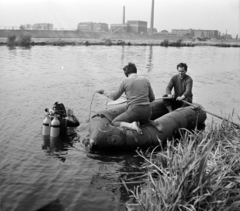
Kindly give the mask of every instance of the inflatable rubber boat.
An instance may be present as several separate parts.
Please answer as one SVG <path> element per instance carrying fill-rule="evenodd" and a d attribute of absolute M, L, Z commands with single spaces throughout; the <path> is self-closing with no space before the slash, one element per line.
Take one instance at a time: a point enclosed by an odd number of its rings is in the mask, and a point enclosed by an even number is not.
<path fill-rule="evenodd" d="M 73 111 L 70 109 L 66 110 L 64 105 L 62 103 L 56 102 L 55 102 L 52 109 L 50 109 L 46 108 L 45 110 L 47 113 L 44 118 L 43 123 L 42 130 L 42 134 L 43 136 L 47 136 L 54 137 L 52 138 L 58 137 L 61 135 L 65 135 L 67 130 L 67 128 L 71 128 L 78 127 L 80 124 L 77 118 L 73 115 Z"/>
<path fill-rule="evenodd" d="M 151 103 L 152 112 L 151 121 L 150 123 L 141 126 L 142 134 L 138 134 L 136 131 L 129 129 L 114 126 L 110 123 L 115 117 L 122 113 L 126 110 L 126 104 L 116 105 L 116 106 L 99 111 L 93 116 L 91 118 L 89 122 L 89 135 L 82 140 L 83 145 L 88 151 L 111 150 L 134 150 L 138 148 L 146 149 L 152 146 L 153 147 L 166 143 L 166 140 L 172 138 L 174 134 L 178 133 L 179 129 L 184 128 L 190 130 L 195 128 L 200 125 L 204 125 L 204 121 L 206 120 L 206 112 L 202 109 L 200 105 L 189 106 L 177 109 L 169 113 L 164 104 L 162 99 L 157 99 Z"/>

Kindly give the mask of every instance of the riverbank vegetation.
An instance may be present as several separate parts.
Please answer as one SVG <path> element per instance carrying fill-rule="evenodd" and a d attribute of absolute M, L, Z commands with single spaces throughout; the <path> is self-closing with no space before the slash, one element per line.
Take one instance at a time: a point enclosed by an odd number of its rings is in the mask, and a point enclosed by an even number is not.
<path fill-rule="evenodd" d="M 26 35 L 22 34 L 18 37 L 17 37 L 14 35 L 8 36 L 6 44 L 10 47 L 20 46 L 23 47 L 28 47 L 30 46 L 32 41 L 31 42 L 31 37 L 30 35 Z"/>
<path fill-rule="evenodd" d="M 47 45 L 54 46 L 88 46 L 92 45 L 109 46 L 152 46 L 175 47 L 185 47 L 204 46 L 227 47 L 240 47 L 240 42 L 231 42 L 209 41 L 203 41 L 177 39 L 175 40 L 167 39 L 159 40 L 155 39 L 151 40 L 123 39 L 109 39 L 111 38 L 98 39 L 66 38 L 33 38 L 29 35 L 24 35 L 22 34 L 18 37 L 15 35 L 8 36 L 7 41 L 4 42 L 0 40 L 0 45 L 17 46 L 43 46 Z"/>
<path fill-rule="evenodd" d="M 128 210 L 149 211 L 204 211 L 216 210 L 219 211 L 235 211 L 240 210 L 240 134 L 240 130 L 233 127 L 233 125 L 227 121 L 224 121 L 221 126 L 211 125 L 209 131 L 196 131 L 192 132 L 188 131 L 182 131 L 181 139 L 173 141 L 168 141 L 166 148 L 160 152 L 151 152 L 146 155 L 142 152 L 138 152 L 139 156 L 145 159 L 146 162 L 143 167 L 146 171 L 144 185 L 137 186 L 134 190 L 130 190 L 125 186 L 132 197 L 133 201 L 126 204 Z"/>

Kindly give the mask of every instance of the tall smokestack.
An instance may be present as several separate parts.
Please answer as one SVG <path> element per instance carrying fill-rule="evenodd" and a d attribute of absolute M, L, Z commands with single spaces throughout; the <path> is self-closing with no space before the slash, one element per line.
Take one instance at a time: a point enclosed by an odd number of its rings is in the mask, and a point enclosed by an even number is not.
<path fill-rule="evenodd" d="M 239 16 L 238 25 L 239 29 L 238 27 L 238 32 L 239 34 L 237 34 L 238 37 L 240 37 L 240 4 L 240 0 L 239 1 Z M 238 38 L 239 40 L 240 38 Z"/>
<path fill-rule="evenodd" d="M 125 24 L 125 6 L 123 6 L 123 24 Z"/>
<path fill-rule="evenodd" d="M 240 37 L 240 5 L 240 0 L 239 1 L 239 17 L 238 24 L 239 28 L 238 32 L 239 34 L 237 34 L 237 36 Z M 240 39 L 240 38 L 237 38 L 239 39 Z"/>
<path fill-rule="evenodd" d="M 151 13 L 151 17 L 150 30 L 151 35 L 153 32 L 154 18 L 154 0 L 152 0 L 152 6 Z"/>

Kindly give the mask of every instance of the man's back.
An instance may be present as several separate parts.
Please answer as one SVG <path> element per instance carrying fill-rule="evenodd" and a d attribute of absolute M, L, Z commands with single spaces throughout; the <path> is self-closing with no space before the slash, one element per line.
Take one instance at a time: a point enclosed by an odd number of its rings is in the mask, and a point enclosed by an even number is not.
<path fill-rule="evenodd" d="M 146 105 L 151 103 L 155 98 L 155 97 L 152 90 L 151 85 L 148 79 L 144 77 L 140 76 L 136 74 L 132 74 L 127 78 L 125 78 L 122 82 L 119 88 L 124 90 L 128 101 L 128 105 Z"/>

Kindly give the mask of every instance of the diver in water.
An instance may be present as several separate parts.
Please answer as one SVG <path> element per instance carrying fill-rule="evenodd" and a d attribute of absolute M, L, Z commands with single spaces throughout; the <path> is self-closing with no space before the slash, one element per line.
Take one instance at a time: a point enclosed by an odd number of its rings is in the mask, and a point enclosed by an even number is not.
<path fill-rule="evenodd" d="M 44 117 L 47 119 L 49 119 L 50 123 L 55 117 L 59 121 L 60 129 L 60 131 L 61 135 L 65 135 L 68 127 L 78 127 L 80 124 L 79 120 L 76 117 L 73 113 L 72 109 L 67 109 L 67 111 L 65 107 L 62 103 L 56 102 L 55 102 L 53 106 L 54 107 L 50 109 L 46 108 L 45 110 L 47 113 L 48 114 Z M 49 132 L 44 130 L 46 128 L 43 128 L 43 135 L 48 135 Z"/>

